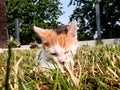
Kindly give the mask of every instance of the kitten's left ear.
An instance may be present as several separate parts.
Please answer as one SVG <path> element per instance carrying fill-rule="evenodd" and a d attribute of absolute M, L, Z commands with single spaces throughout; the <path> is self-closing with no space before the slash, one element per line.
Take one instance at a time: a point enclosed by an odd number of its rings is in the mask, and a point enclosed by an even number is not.
<path fill-rule="evenodd" d="M 34 30 L 41 38 L 44 37 L 45 33 L 45 30 L 41 28 L 34 26 Z"/>
<path fill-rule="evenodd" d="M 75 19 L 74 21 L 72 21 L 70 25 L 68 27 L 68 34 L 72 36 L 72 37 L 77 39 L 77 23 Z"/>

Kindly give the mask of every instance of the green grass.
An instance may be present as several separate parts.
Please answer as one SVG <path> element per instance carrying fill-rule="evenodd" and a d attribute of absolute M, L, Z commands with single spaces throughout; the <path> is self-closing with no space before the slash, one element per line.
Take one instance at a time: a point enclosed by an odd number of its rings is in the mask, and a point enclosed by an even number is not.
<path fill-rule="evenodd" d="M 9 80 L 8 89 L 15 90 L 15 89 L 18 90 L 118 90 L 120 87 L 120 45 L 116 45 L 104 46 L 101 45 L 101 46 L 90 47 L 86 46 L 78 48 L 77 53 L 74 58 L 76 63 L 76 64 L 73 71 L 72 72 L 75 77 L 72 78 L 70 73 L 69 71 L 63 74 L 62 74 L 58 68 L 54 69 L 56 70 L 52 70 L 48 69 L 47 71 L 42 71 L 40 67 L 34 61 L 35 55 L 38 50 L 39 49 L 34 49 L 21 51 L 15 50 L 17 51 L 12 51 L 10 61 L 10 67 Z M 4 53 L 0 53 L 0 90 L 4 90 L 5 89 L 6 69 L 8 57 L 8 53 L 6 50 Z M 77 86 L 77 83 L 75 86 L 75 81 L 76 80 L 79 82 Z M 75 78 L 75 80 L 74 80 L 73 79 Z M 80 62 L 80 66 L 79 64 Z"/>

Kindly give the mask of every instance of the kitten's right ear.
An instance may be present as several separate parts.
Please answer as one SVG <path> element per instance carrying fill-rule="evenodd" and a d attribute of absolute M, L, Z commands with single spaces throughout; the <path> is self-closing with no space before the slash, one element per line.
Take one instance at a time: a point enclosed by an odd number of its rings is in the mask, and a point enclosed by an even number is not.
<path fill-rule="evenodd" d="M 41 28 L 34 26 L 34 30 L 41 38 L 44 37 L 45 33 L 45 30 Z"/>
<path fill-rule="evenodd" d="M 77 39 L 77 24 L 76 20 L 73 20 L 69 26 L 68 27 L 68 34 L 72 36 L 72 37 Z"/>

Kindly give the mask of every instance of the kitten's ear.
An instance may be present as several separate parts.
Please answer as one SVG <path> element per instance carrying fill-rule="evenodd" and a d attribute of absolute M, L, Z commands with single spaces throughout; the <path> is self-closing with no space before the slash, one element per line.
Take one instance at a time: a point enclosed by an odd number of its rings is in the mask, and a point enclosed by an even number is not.
<path fill-rule="evenodd" d="M 45 34 L 45 30 L 41 28 L 34 26 L 34 31 L 42 38 L 43 38 Z"/>
<path fill-rule="evenodd" d="M 74 21 L 72 21 L 70 25 L 68 27 L 68 34 L 72 36 L 72 37 L 77 39 L 77 23 L 75 19 Z"/>

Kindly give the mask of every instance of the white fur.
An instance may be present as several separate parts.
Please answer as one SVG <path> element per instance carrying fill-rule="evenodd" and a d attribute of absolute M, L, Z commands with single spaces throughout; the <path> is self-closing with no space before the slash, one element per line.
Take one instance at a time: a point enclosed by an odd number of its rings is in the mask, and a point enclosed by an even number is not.
<path fill-rule="evenodd" d="M 35 61 L 40 64 L 41 67 L 45 68 L 49 68 L 54 69 L 54 66 L 49 59 L 48 55 L 47 57 L 45 50 L 44 52 L 44 49 L 41 49 L 41 51 L 40 49 L 36 55 Z"/>
<path fill-rule="evenodd" d="M 51 57 L 52 57 L 54 61 L 58 66 L 61 70 L 63 72 L 64 72 L 63 67 L 63 65 L 59 63 L 59 60 L 64 60 L 65 63 L 70 65 L 72 68 L 74 65 L 73 55 L 76 53 L 77 46 L 76 45 L 72 45 L 72 46 L 66 49 L 62 48 L 59 44 L 55 44 L 57 45 L 51 46 L 50 47 L 48 50 L 48 52 L 44 51 L 44 49 L 42 49 L 37 53 L 36 58 L 37 61 L 40 62 L 41 67 L 49 68 L 54 69 L 54 66 L 51 60 L 48 59 Z M 57 57 L 56 55 L 50 55 L 50 53 L 57 53 Z M 67 53 L 65 55 L 65 52 L 69 52 Z"/>

